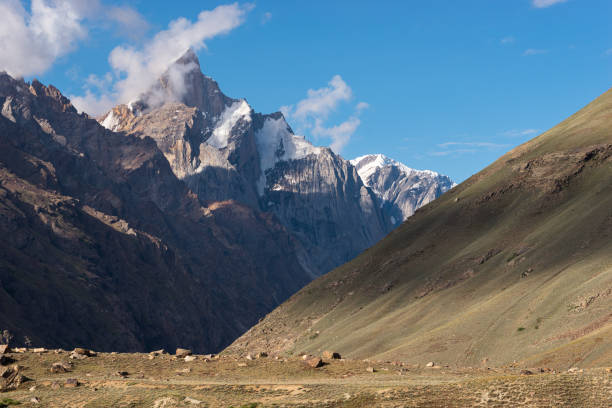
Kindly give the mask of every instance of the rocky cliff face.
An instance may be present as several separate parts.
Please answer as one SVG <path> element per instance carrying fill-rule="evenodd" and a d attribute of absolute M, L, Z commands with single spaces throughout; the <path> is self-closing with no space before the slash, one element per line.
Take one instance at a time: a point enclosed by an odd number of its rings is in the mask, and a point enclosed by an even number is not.
<path fill-rule="evenodd" d="M 415 212 L 420 207 L 434 200 L 456 185 L 449 177 L 429 170 L 416 170 L 408 167 L 401 163 L 380 154 L 373 154 L 359 157 L 351 161 L 357 170 L 364 184 L 372 189 L 381 202 L 383 211 L 387 215 L 394 226 L 398 225 Z"/>
<path fill-rule="evenodd" d="M 29 84 L 0 73 L 0 327 L 14 333 L 18 341 L 27 335 L 34 343 L 51 347 L 72 347 L 82 345 L 102 350 L 128 351 L 187 346 L 199 351 L 218 351 L 311 279 L 299 261 L 300 245 L 273 216 L 226 199 L 207 206 L 175 174 L 177 167 L 198 175 L 198 158 L 204 155 L 198 141 L 202 136 L 193 132 L 207 123 L 200 113 L 186 117 L 185 127 L 152 139 L 116 133 L 99 125 L 96 121 L 76 112 L 68 100 L 56 89 L 35 81 Z M 181 162 L 165 159 L 173 151 Z M 138 122 L 143 116 L 132 115 L 129 119 Z"/>
<path fill-rule="evenodd" d="M 222 200 L 236 200 L 257 211 L 274 215 L 301 245 L 302 250 L 298 255 L 303 267 L 311 272 L 313 276 L 322 274 L 347 261 L 382 238 L 391 228 L 389 218 L 380 210 L 377 197 L 363 184 L 353 165 L 326 148 L 315 147 L 302 137 L 295 135 L 281 113 L 265 115 L 254 112 L 246 100 L 236 100 L 223 95 L 214 81 L 201 73 L 199 63 L 194 53 L 190 51 L 174 62 L 153 89 L 146 92 L 136 101 L 116 107 L 99 121 L 106 127 L 143 138 L 152 137 L 169 162 L 173 171 L 203 202 L 210 203 Z"/>

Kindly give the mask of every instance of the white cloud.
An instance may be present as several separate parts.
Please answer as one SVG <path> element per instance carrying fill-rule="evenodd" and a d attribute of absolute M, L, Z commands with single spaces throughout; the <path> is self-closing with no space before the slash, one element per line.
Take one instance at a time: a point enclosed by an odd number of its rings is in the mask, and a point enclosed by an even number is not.
<path fill-rule="evenodd" d="M 198 16 L 197 20 L 193 22 L 185 18 L 181 18 L 171 21 L 167 29 L 159 32 L 141 47 L 119 46 L 113 49 L 109 56 L 109 62 L 116 80 L 110 88 L 96 97 L 96 93 L 87 89 L 84 96 L 71 96 L 75 105 L 79 110 L 94 114 L 102 113 L 118 103 L 126 103 L 136 98 L 152 86 L 155 82 L 167 69 L 170 63 L 178 58 L 190 48 L 196 51 L 206 47 L 205 41 L 222 34 L 227 33 L 243 23 L 246 15 L 252 8 L 251 4 L 243 5 L 233 4 L 219 6 L 212 10 L 202 11 Z M 170 80 L 173 81 L 174 89 L 179 92 L 182 84 L 182 72 L 171 72 Z"/>
<path fill-rule="evenodd" d="M 539 8 L 546 8 L 554 5 L 557 4 L 566 2 L 568 0 L 533 0 L 532 3 L 534 7 Z"/>
<path fill-rule="evenodd" d="M 509 44 L 511 44 L 515 42 L 515 38 L 512 36 L 506 36 L 500 40 L 500 43 L 504 45 Z"/>
<path fill-rule="evenodd" d="M 528 56 L 539 55 L 548 53 L 548 50 L 542 49 L 536 49 L 530 48 L 526 50 L 525 50 L 523 54 L 523 56 Z"/>
<path fill-rule="evenodd" d="M 336 125 L 328 126 L 326 122 L 330 114 L 335 111 L 341 103 L 351 101 L 353 94 L 352 90 L 340 75 L 335 75 L 329 82 L 327 87 L 316 89 L 308 89 L 306 98 L 293 105 L 282 106 L 280 110 L 286 118 L 297 122 L 301 131 L 309 131 L 317 138 L 330 138 L 330 148 L 338 154 L 346 145 L 361 123 L 358 115 L 370 106 L 365 102 L 360 102 L 354 107 L 354 111 L 348 119 Z"/>
<path fill-rule="evenodd" d="M 77 46 L 78 42 L 87 37 L 88 31 L 84 20 L 96 21 L 101 20 L 113 22 L 120 28 L 130 24 L 142 28 L 146 22 L 137 12 L 128 7 L 105 7 L 97 0 L 85 2 L 80 0 L 32 0 L 28 11 L 19 0 L 0 0 L 0 13 L 2 20 L 0 27 L 0 70 L 6 70 L 10 75 L 18 77 L 43 74 L 57 59 L 73 51 Z"/>
<path fill-rule="evenodd" d="M 303 120 L 309 117 L 316 117 L 325 119 L 337 106 L 342 101 L 349 101 L 352 96 L 352 90 L 343 80 L 339 75 L 335 75 L 329 83 L 329 87 L 320 88 L 315 90 L 311 89 L 307 90 L 307 98 L 299 101 L 295 110 L 291 116 Z"/>

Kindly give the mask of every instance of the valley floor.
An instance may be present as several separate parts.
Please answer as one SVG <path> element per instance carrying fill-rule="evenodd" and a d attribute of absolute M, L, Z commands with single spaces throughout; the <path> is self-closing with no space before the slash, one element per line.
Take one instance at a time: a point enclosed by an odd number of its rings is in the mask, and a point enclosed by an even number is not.
<path fill-rule="evenodd" d="M 15 390 L 0 393 L 0 405 L 18 401 L 21 407 L 151 407 L 161 408 L 199 406 L 204 407 L 468 407 L 476 406 L 491 407 L 527 406 L 532 407 L 612 407 L 612 374 L 608 368 L 562 371 L 534 368 L 507 367 L 499 368 L 486 367 L 464 368 L 442 366 L 426 367 L 396 362 L 378 362 L 355 360 L 325 360 L 324 367 L 310 368 L 300 357 L 282 358 L 265 357 L 253 360 L 241 359 L 230 356 L 215 357 L 195 356 L 194 362 L 167 355 L 99 353 L 93 357 L 71 360 L 68 352 L 47 351 L 42 353 L 27 352 L 6 354 L 20 368 L 19 372 L 30 379 Z M 67 372 L 51 374 L 50 369 L 55 362 L 66 363 Z"/>

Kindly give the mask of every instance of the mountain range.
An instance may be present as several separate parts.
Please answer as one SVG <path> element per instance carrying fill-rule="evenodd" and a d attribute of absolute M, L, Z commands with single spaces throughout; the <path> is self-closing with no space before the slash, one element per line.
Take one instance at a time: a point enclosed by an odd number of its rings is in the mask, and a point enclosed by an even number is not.
<path fill-rule="evenodd" d="M 33 343 L 55 348 L 82 345 L 100 350 L 137 351 L 185 346 L 200 352 L 215 352 L 225 347 L 275 307 L 314 278 L 347 261 L 379 240 L 394 227 L 377 194 L 363 182 L 354 166 L 327 148 L 313 146 L 301 136 L 295 135 L 280 113 L 265 115 L 254 112 L 245 100 L 225 97 L 214 80 L 202 74 L 195 54 L 190 51 L 174 62 L 154 86 L 134 101 L 118 106 L 98 120 L 78 112 L 59 90 L 34 80 L 30 83 L 0 73 L 0 328 L 12 331 L 18 343 L 27 336 Z"/>

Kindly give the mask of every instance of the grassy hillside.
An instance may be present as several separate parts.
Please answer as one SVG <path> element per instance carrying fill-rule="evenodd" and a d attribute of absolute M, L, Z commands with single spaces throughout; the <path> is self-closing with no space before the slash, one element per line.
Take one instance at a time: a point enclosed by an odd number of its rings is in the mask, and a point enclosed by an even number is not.
<path fill-rule="evenodd" d="M 278 308 L 228 348 L 229 354 L 259 351 L 295 353 L 333 349 L 350 357 L 473 365 L 482 364 L 503 364 L 517 360 L 554 367 L 610 365 L 612 357 L 612 90 L 607 92 L 582 110 L 554 128 L 506 154 L 490 166 L 419 211 L 381 242 L 355 259 L 313 282 Z"/>

